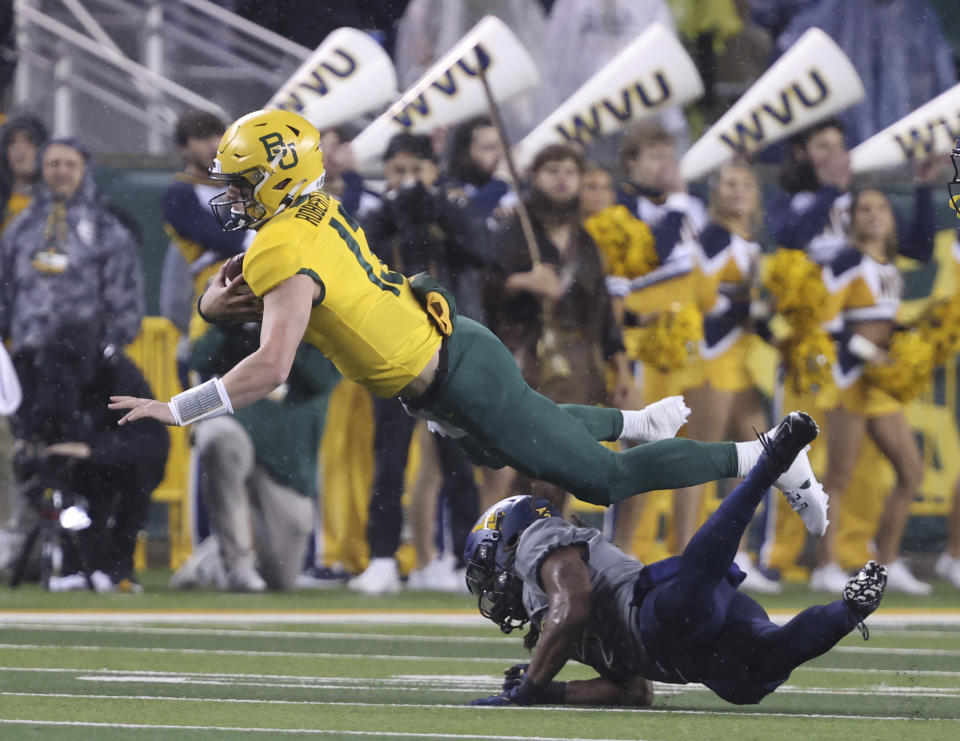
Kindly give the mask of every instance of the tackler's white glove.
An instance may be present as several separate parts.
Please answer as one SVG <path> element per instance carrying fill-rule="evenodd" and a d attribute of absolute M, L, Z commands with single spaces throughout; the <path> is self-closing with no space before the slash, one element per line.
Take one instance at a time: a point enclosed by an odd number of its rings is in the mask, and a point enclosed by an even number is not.
<path fill-rule="evenodd" d="M 636 411 L 623 411 L 624 423 L 620 438 L 632 442 L 649 442 L 672 438 L 687 421 L 691 411 L 686 405 L 682 394 L 664 398 Z"/>

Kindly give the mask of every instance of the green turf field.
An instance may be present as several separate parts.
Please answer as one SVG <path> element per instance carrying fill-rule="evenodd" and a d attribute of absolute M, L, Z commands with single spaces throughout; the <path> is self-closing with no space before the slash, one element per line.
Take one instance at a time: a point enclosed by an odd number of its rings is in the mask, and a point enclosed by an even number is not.
<path fill-rule="evenodd" d="M 481 622 L 466 596 L 412 595 L 366 599 L 341 590 L 273 595 L 231 595 L 169 592 L 165 587 L 166 573 L 147 573 L 143 595 L 48 594 L 30 586 L 0 592 L 0 739 L 115 740 L 316 738 L 451 739 L 587 739 L 736 740 L 850 739 L 911 741 L 960 739 L 960 593 L 941 585 L 933 598 L 890 597 L 872 621 L 872 637 L 866 644 L 856 632 L 829 654 L 797 670 L 785 686 L 758 706 L 736 707 L 725 703 L 700 686 L 660 686 L 652 709 L 470 708 L 465 702 L 497 691 L 502 669 L 526 657 L 517 637 L 502 637 L 494 625 Z M 814 601 L 804 588 L 763 601 L 778 619 Z M 563 671 L 566 678 L 590 676 L 585 668 L 572 665 Z"/>

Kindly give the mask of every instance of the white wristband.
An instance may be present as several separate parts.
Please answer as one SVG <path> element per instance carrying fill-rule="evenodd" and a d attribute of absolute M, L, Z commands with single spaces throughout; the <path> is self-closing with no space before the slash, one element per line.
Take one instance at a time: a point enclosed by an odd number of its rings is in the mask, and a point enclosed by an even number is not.
<path fill-rule="evenodd" d="M 230 400 L 223 383 L 219 376 L 215 376 L 208 381 L 174 396 L 168 403 L 177 426 L 184 426 L 203 419 L 230 414 L 234 411 Z"/>
<path fill-rule="evenodd" d="M 851 354 L 864 361 L 871 361 L 878 357 L 881 353 L 881 348 L 866 338 L 858 334 L 853 334 L 847 342 L 847 348 Z"/>

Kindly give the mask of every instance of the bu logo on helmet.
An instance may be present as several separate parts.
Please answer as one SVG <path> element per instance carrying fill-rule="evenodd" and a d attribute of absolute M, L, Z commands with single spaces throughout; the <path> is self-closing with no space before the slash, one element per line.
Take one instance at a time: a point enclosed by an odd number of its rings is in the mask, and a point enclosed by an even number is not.
<path fill-rule="evenodd" d="M 295 166 L 298 161 L 298 156 L 293 144 L 288 144 L 284 143 L 281 133 L 274 132 L 260 137 L 259 140 L 264 146 L 268 158 L 271 163 L 276 163 L 279 168 L 285 170 Z M 292 160 L 287 158 L 292 155 Z"/>

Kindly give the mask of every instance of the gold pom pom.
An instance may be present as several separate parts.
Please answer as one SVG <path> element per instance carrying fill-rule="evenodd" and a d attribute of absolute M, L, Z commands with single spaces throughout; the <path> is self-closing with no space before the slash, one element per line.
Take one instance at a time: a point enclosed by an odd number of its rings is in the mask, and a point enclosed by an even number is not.
<path fill-rule="evenodd" d="M 934 357 L 934 363 L 938 365 L 942 364 L 951 356 L 960 352 L 960 295 L 955 295 L 950 298 L 932 302 L 917 319 L 914 325 L 928 343 L 933 347 Z"/>
<path fill-rule="evenodd" d="M 795 328 L 806 328 L 820 323 L 823 319 L 823 312 L 827 302 L 827 291 L 822 279 L 822 269 L 806 255 L 803 251 L 781 248 L 767 261 L 763 283 L 764 288 L 774 297 L 777 311 Z"/>
<path fill-rule="evenodd" d="M 584 226 L 597 245 L 604 259 L 607 273 L 631 279 L 646 274 L 659 265 L 659 258 L 656 252 L 652 233 L 646 223 L 634 217 L 626 207 L 617 205 L 605 209 L 585 220 Z"/>
<path fill-rule="evenodd" d="M 792 335 L 784 344 L 782 350 L 786 368 L 786 381 L 798 393 L 816 393 L 828 385 L 832 379 L 832 366 L 837 360 L 835 345 L 832 336 L 820 327 L 812 324 L 805 332 Z"/>
<path fill-rule="evenodd" d="M 921 394 L 931 381 L 935 363 L 935 347 L 918 328 L 894 331 L 889 342 L 887 364 L 866 367 L 864 377 L 866 381 L 902 402 L 908 402 Z"/>
<path fill-rule="evenodd" d="M 624 334 L 624 341 L 628 356 L 633 359 L 638 359 L 662 372 L 667 372 L 677 370 L 685 366 L 689 360 L 697 355 L 699 343 L 703 338 L 703 318 L 698 308 L 692 303 L 675 303 L 668 309 L 658 313 L 655 319 L 644 327 L 625 329 Z"/>

